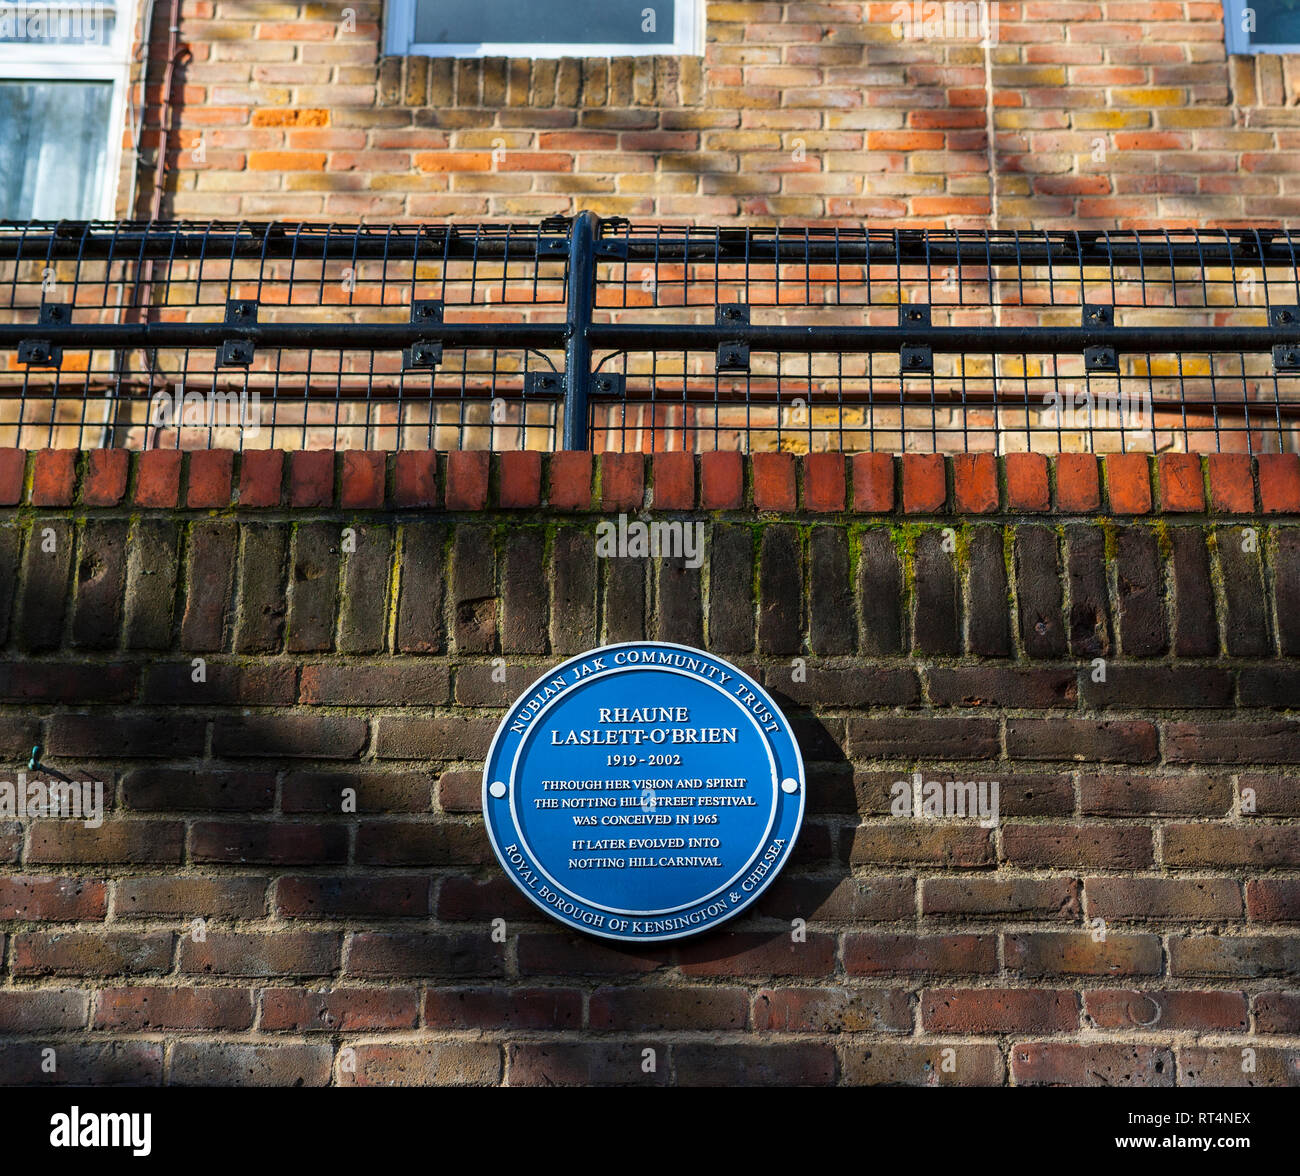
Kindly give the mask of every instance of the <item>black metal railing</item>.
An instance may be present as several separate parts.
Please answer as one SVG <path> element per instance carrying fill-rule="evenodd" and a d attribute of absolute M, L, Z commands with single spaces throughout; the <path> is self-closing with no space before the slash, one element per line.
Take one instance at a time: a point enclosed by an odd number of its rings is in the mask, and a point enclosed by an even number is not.
<path fill-rule="evenodd" d="M 526 225 L 0 223 L 0 446 L 128 447 L 749 449 L 930 451 L 1275 451 L 1296 449 L 1300 417 L 1300 235 L 1273 229 L 1021 233 L 827 228 L 638 226 L 588 213 Z"/>

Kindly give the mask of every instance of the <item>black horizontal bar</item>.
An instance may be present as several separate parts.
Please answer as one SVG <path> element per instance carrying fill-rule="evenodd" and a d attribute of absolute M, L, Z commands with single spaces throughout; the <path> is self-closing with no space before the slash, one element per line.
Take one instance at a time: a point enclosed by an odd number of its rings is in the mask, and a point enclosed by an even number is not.
<path fill-rule="evenodd" d="M 754 326 L 594 324 L 587 331 L 594 347 L 627 352 L 680 351 L 710 351 L 723 342 L 747 343 L 753 351 L 808 353 L 885 353 L 898 351 L 904 344 L 920 344 L 944 354 L 1071 354 L 1095 346 L 1110 346 L 1123 353 L 1188 352 L 1271 352 L 1273 346 L 1295 343 L 1300 351 L 1300 332 L 1270 327 L 1120 327 L 1103 329 L 1076 327 L 999 327 L 937 326 L 904 329 L 897 326 Z"/>
<path fill-rule="evenodd" d="M 890 353 L 907 344 L 922 344 L 941 354 L 1072 354 L 1094 346 L 1110 346 L 1122 353 L 1271 352 L 1273 346 L 1295 344 L 1300 352 L 1300 333 L 1295 328 L 1261 327 L 977 327 L 819 326 L 597 323 L 586 327 L 585 336 L 593 348 L 643 353 L 659 351 L 712 351 L 725 342 L 745 343 L 758 352 L 825 353 Z M 250 340 L 255 346 L 287 349 L 396 350 L 418 341 L 439 342 L 450 348 L 564 349 L 568 332 L 565 324 L 525 323 L 380 324 L 376 323 L 261 323 L 248 325 L 167 323 L 38 325 L 0 324 L 0 348 L 14 348 L 22 340 L 38 338 L 68 349 L 215 347 L 228 339 Z"/>
<path fill-rule="evenodd" d="M 1158 232 L 961 232 L 942 230 L 776 230 L 765 226 L 692 231 L 605 227 L 596 245 L 638 262 L 757 262 L 866 264 L 1063 266 L 1137 264 L 1163 267 L 1240 265 L 1291 266 L 1300 265 L 1300 236 L 1281 230 L 1192 231 L 1183 235 Z M 119 225 L 111 222 L 0 222 L 0 259 L 134 260 L 175 258 L 305 260 L 482 258 L 565 262 L 567 254 L 548 244 L 567 237 L 567 229 L 558 226 L 545 230 L 537 224 L 448 226 L 411 224 L 387 227 L 317 224 L 168 223 Z M 539 259 L 539 242 L 548 242 Z"/>
<path fill-rule="evenodd" d="M 419 341 L 440 342 L 446 347 L 472 349 L 483 348 L 563 349 L 566 336 L 565 324 L 525 323 L 260 323 L 246 326 L 185 322 L 177 323 L 75 324 L 57 326 L 0 324 L 0 348 L 12 348 L 25 339 L 38 338 L 71 350 L 212 347 L 231 339 L 249 340 L 256 346 L 286 349 L 397 350 Z"/>

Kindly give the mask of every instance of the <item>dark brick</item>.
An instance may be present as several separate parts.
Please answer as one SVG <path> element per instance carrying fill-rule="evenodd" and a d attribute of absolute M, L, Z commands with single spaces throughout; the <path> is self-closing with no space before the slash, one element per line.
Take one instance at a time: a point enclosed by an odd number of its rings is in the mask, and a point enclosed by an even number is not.
<path fill-rule="evenodd" d="M 573 527 L 561 527 L 555 534 L 552 547 L 552 567 L 550 579 L 551 648 L 558 654 L 575 654 L 591 648 L 596 644 L 596 567 L 594 538 L 592 533 Z"/>
<path fill-rule="evenodd" d="M 381 651 L 386 647 L 389 618 L 390 588 L 390 570 L 392 561 L 393 529 L 387 525 L 355 524 L 355 551 L 345 551 L 337 646 L 341 653 L 371 653 Z"/>
<path fill-rule="evenodd" d="M 1035 879 L 939 878 L 925 878 L 922 884 L 922 911 L 924 915 L 944 918 L 1004 920 L 1008 919 L 1077 921 L 1081 913 L 1080 886 L 1076 880 L 1067 878 Z"/>
<path fill-rule="evenodd" d="M 422 523 L 406 523 L 401 530 L 401 546 L 397 630 L 397 647 L 400 652 L 423 653 L 442 653 L 445 648 L 443 613 L 444 589 L 444 549 L 447 531 L 442 525 Z"/>
<path fill-rule="evenodd" d="M 645 560 L 603 560 L 604 574 L 603 596 L 605 627 L 605 642 L 610 643 L 645 640 L 647 632 L 647 569 Z M 536 630 L 537 637 L 545 644 L 545 624 L 544 619 Z M 542 593 L 542 614 L 545 615 L 544 580 L 540 580 L 537 587 Z"/>
<path fill-rule="evenodd" d="M 1153 761 L 1157 755 L 1157 739 L 1155 725 L 1144 721 L 1099 721 L 1058 717 L 1049 719 L 1008 719 L 1006 729 L 1007 754 L 1014 759 L 1092 761 L 1137 763 Z"/>
<path fill-rule="evenodd" d="M 381 877 L 280 877 L 276 883 L 275 906 L 281 917 L 319 919 L 347 918 L 388 919 L 415 917 L 427 918 L 431 910 L 430 881 L 427 875 L 413 876 L 385 876 Z"/>
<path fill-rule="evenodd" d="M 1070 601 L 1069 618 L 1069 650 L 1076 657 L 1094 658 L 1111 656 L 1113 645 L 1107 576 L 1107 563 L 1104 532 L 1098 525 L 1072 524 L 1065 529 L 1068 555 L 1067 568 Z"/>
<path fill-rule="evenodd" d="M 25 652 L 36 652 L 57 647 L 61 643 L 73 556 L 73 532 L 70 524 L 61 520 L 37 518 L 27 534 L 14 628 L 15 644 Z"/>
<path fill-rule="evenodd" d="M 418 993 L 412 988 L 384 989 L 331 988 L 322 991 L 286 988 L 269 988 L 262 991 L 260 1028 L 266 1031 L 313 1032 L 409 1031 L 418 1025 L 420 1003 Z"/>
<path fill-rule="evenodd" d="M 657 609 L 656 614 L 656 635 L 659 640 L 698 647 L 703 644 L 703 613 L 700 569 L 687 567 L 683 559 L 661 559 L 656 562 L 655 576 Z"/>
<path fill-rule="evenodd" d="M 275 774 L 271 772 L 220 771 L 154 767 L 141 767 L 128 772 L 122 782 L 123 808 L 139 811 L 168 812 L 218 811 L 258 812 L 272 810 L 275 800 Z"/>
<path fill-rule="evenodd" d="M 1232 789 L 1227 777 L 1210 777 L 1186 773 L 1164 776 L 1137 775 L 1120 770 L 1103 775 L 1084 774 L 1079 778 L 1080 812 L 1085 815 L 1124 816 L 1175 814 L 1187 815 L 1224 816 L 1232 803 Z"/>
<path fill-rule="evenodd" d="M 502 559 L 502 596 L 500 608 L 501 649 L 506 653 L 541 654 L 547 652 L 547 580 L 545 572 L 545 535 L 542 529 L 515 525 L 505 534 Z M 638 602 L 637 611 L 640 615 L 642 602 Z"/>
<path fill-rule="evenodd" d="M 446 977 L 477 976 L 498 977 L 504 975 L 506 959 L 504 946 L 493 942 L 485 932 L 450 933 L 364 932 L 353 934 L 350 939 L 345 970 L 348 975 L 372 977 Z"/>
<path fill-rule="evenodd" d="M 1225 669 L 1176 666 L 1155 667 L 1111 665 L 1107 669 L 1105 682 L 1094 682 L 1089 671 L 1081 674 L 1084 703 L 1091 708 L 1153 708 L 1158 709 L 1211 707 L 1218 708 L 1231 706 L 1234 692 L 1233 675 Z"/>
<path fill-rule="evenodd" d="M 494 719 L 458 716 L 410 719 L 402 717 L 383 717 L 378 720 L 375 746 L 377 757 L 385 759 L 430 759 L 439 761 L 480 760 L 485 756 L 498 723 Z"/>
<path fill-rule="evenodd" d="M 124 645 L 131 649 L 164 649 L 171 644 L 173 608 L 176 588 L 179 527 L 172 519 L 141 519 L 134 522 L 128 547 L 124 629 Z"/>
<path fill-rule="evenodd" d="M 989 989 L 967 990 L 942 988 L 925 990 L 920 997 L 922 1025 L 927 1033 L 989 1034 L 996 1033 L 1034 1034 L 1076 1031 L 1079 1025 L 1078 995 L 1071 990 Z"/>
<path fill-rule="evenodd" d="M 512 1043 L 507 1046 L 508 1081 L 511 1086 L 666 1086 L 669 1079 L 666 1047 L 652 1043 L 596 1042 L 543 1042 L 539 1043 Z M 658 1049 L 660 1063 L 649 1073 L 643 1067 L 643 1051 L 647 1048 Z"/>
<path fill-rule="evenodd" d="M 917 536 L 914 553 L 915 569 L 914 591 L 913 646 L 917 652 L 931 655 L 950 656 L 959 654 L 961 646 L 961 629 L 959 589 L 953 554 L 945 550 L 945 531 L 930 529 Z"/>
<path fill-rule="evenodd" d="M 82 526 L 76 565 L 76 587 L 72 623 L 73 644 L 82 648 L 105 649 L 116 647 L 121 622 L 126 570 L 127 522 L 118 520 L 91 519 Z"/>
<path fill-rule="evenodd" d="M 1084 1009 L 1086 1018 L 1099 1029 L 1113 1029 L 1131 1032 L 1146 1029 L 1161 1031 L 1194 1030 L 1233 1032 L 1244 1032 L 1248 1026 L 1246 995 L 1238 992 L 1204 991 L 1099 989 L 1084 992 Z"/>
<path fill-rule="evenodd" d="M 166 713 L 138 715 L 125 715 L 119 712 L 110 718 L 100 715 L 78 714 L 59 714 L 51 721 L 48 751 L 53 757 L 63 756 L 75 759 L 99 756 L 128 757 L 184 757 L 201 754 L 206 723 L 202 719 Z"/>
<path fill-rule="evenodd" d="M 492 529 L 486 526 L 467 525 L 456 528 L 453 538 L 452 557 L 451 602 L 456 650 L 462 653 L 483 653 L 495 650 L 497 633 L 496 554 Z"/>
<path fill-rule="evenodd" d="M 469 824 L 446 820 L 423 820 L 417 821 L 364 822 L 357 831 L 356 859 L 359 864 L 391 866 L 453 866 L 478 865 L 490 860 L 490 850 L 484 830 L 480 824 Z"/>
<path fill-rule="evenodd" d="M 1116 578 L 1118 602 L 1120 647 L 1126 656 L 1146 657 L 1158 655 L 1167 649 L 1168 641 L 1163 570 L 1156 538 L 1153 532 L 1142 526 L 1119 527 L 1116 539 Z"/>
<path fill-rule="evenodd" d="M 888 757 L 929 762 L 949 760 L 975 760 L 995 758 L 999 749 L 999 723 L 992 719 L 956 719 L 902 716 L 882 719 L 849 718 L 847 732 L 852 759 L 869 760 Z"/>
<path fill-rule="evenodd" d="M 1151 866 L 1154 861 L 1152 829 L 1131 825 L 1108 825 L 1087 823 L 1077 825 L 1012 823 L 1002 828 L 1002 852 L 1007 862 L 1016 866 L 1032 868 L 1078 868 L 1139 869 Z"/>
<path fill-rule="evenodd" d="M 1220 722 L 1171 722 L 1165 725 L 1164 750 L 1166 760 L 1172 763 L 1300 763 L 1300 725 L 1289 721 L 1251 722 L 1239 718 Z"/>
<path fill-rule="evenodd" d="M 1077 677 L 1072 670 L 989 667 L 934 668 L 927 671 L 928 693 L 933 704 L 943 706 L 1027 707 L 1040 708 L 1077 706 Z"/>
<path fill-rule="evenodd" d="M 1173 526 L 1169 531 L 1172 543 L 1172 568 L 1174 588 L 1174 651 L 1179 657 L 1208 657 L 1218 653 L 1219 633 L 1205 532 L 1199 528 Z"/>
<path fill-rule="evenodd" d="M 1016 1086 L 1066 1086 L 1077 1087 L 1108 1086 L 1144 1088 L 1173 1086 L 1175 1081 L 1174 1054 L 1170 1048 L 1140 1044 L 1090 1044 L 1059 1042 L 1015 1043 L 1011 1050 L 1011 1073 Z"/>
<path fill-rule="evenodd" d="M 290 552 L 287 627 L 287 648 L 292 652 L 324 651 L 333 647 L 339 576 L 340 528 L 332 523 L 297 523 L 294 529 Z"/>
<path fill-rule="evenodd" d="M 903 651 L 903 607 L 901 599 L 902 579 L 898 553 L 890 531 L 884 528 L 871 528 L 862 533 L 860 558 L 858 564 L 857 592 L 860 610 L 861 653 L 868 656 L 896 654 Z"/>
<path fill-rule="evenodd" d="M 186 583 L 196 589 L 187 593 L 180 634 L 183 649 L 199 652 L 223 649 L 226 621 L 233 583 L 238 532 L 235 524 L 216 522 L 200 522 L 190 527 L 187 556 Z"/>
<path fill-rule="evenodd" d="M 242 528 L 242 541 L 239 559 L 239 600 L 234 638 L 234 649 L 241 653 L 278 651 L 282 643 L 287 604 L 286 573 L 289 533 L 285 524 L 247 523 Z"/>
<path fill-rule="evenodd" d="M 1005 657 L 1012 653 L 1009 599 L 1003 528 L 991 524 L 971 527 L 969 547 L 969 569 L 966 588 L 967 652 L 980 656 Z"/>
<path fill-rule="evenodd" d="M 804 599 L 804 583 L 801 548 L 797 528 L 782 524 L 763 527 L 760 543 L 758 641 L 759 652 L 777 656 L 792 656 L 803 650 L 802 615 Z"/>
<path fill-rule="evenodd" d="M 339 864 L 347 860 L 347 830 L 341 825 L 277 821 L 203 821 L 194 823 L 190 835 L 190 856 L 193 861 L 203 863 L 267 863 L 279 866 Z"/>
<path fill-rule="evenodd" d="M 349 759 L 357 756 L 367 743 L 368 733 L 366 722 L 360 718 L 292 714 L 222 718 L 214 722 L 212 741 L 214 755 L 235 757 L 301 757 L 325 759 Z"/>
<path fill-rule="evenodd" d="M 810 616 L 809 643 L 812 651 L 822 657 L 849 654 L 855 650 L 857 642 L 855 607 L 849 576 L 848 534 L 844 528 L 820 526 L 811 529 L 809 540 L 809 594 Z"/>
<path fill-rule="evenodd" d="M 739 653 L 753 651 L 755 639 L 753 584 L 754 553 L 752 533 L 748 527 L 716 524 L 711 528 L 710 555 L 708 563 L 709 590 L 707 619 L 710 647 L 722 653 Z"/>
<path fill-rule="evenodd" d="M 1014 550 L 1020 639 L 1025 652 L 1029 657 L 1048 658 L 1064 656 L 1066 649 L 1058 537 L 1050 527 L 1038 525 L 1022 525 L 1014 530 Z"/>
<path fill-rule="evenodd" d="M 172 1086 L 232 1087 L 321 1087 L 329 1085 L 334 1053 L 331 1045 L 248 1044 L 244 1043 L 181 1040 L 171 1047 L 168 1080 Z"/>
<path fill-rule="evenodd" d="M 1213 537 L 1220 569 L 1226 609 L 1224 634 L 1227 652 L 1232 656 L 1264 656 L 1271 651 L 1260 554 L 1258 549 L 1263 543 L 1262 529 L 1256 529 L 1255 551 L 1243 551 L 1242 547 L 1249 528 L 1216 528 Z"/>
<path fill-rule="evenodd" d="M 843 936 L 843 968 L 848 975 L 877 975 L 901 973 L 927 973 L 949 975 L 976 975 L 991 974 L 997 971 L 997 938 L 991 934 L 961 934 L 937 935 L 856 933 Z"/>
<path fill-rule="evenodd" d="M 830 1086 L 835 1084 L 837 1071 L 835 1050 L 829 1045 L 823 1043 L 716 1045 L 690 1043 L 674 1046 L 674 1072 L 677 1086 L 686 1087 L 706 1087 L 729 1086 L 759 1087 Z"/>

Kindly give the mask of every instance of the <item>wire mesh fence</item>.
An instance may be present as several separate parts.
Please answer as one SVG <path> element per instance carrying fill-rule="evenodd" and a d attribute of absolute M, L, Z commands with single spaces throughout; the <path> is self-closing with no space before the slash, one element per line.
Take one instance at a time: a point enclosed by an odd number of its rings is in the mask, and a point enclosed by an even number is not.
<path fill-rule="evenodd" d="M 0 445 L 28 447 L 427 448 L 697 450 L 1276 452 L 1295 449 L 1300 415 L 1300 270 L 1295 233 L 1261 229 L 1030 233 L 829 228 L 636 226 L 587 214 L 523 225 L 0 223 Z"/>

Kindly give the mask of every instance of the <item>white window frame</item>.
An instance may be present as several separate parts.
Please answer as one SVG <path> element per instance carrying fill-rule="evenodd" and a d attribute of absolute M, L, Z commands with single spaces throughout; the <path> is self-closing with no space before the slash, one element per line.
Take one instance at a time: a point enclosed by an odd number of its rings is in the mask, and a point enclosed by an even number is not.
<path fill-rule="evenodd" d="M 414 38 L 417 0 L 387 0 L 385 11 L 386 26 L 385 51 L 391 55 L 409 55 L 464 58 L 503 57 L 545 59 L 562 57 L 663 56 L 698 56 L 703 54 L 705 0 L 675 0 L 673 43 L 655 43 L 601 44 L 597 43 L 553 44 L 499 42 L 458 44 L 417 42 Z"/>
<path fill-rule="evenodd" d="M 1251 6 L 1252 0 L 1224 0 L 1225 16 L 1225 36 L 1227 52 L 1234 55 L 1281 54 L 1300 54 L 1300 43 L 1272 43 L 1252 40 L 1252 35 L 1243 29 L 1243 17 L 1245 9 Z"/>
<path fill-rule="evenodd" d="M 113 88 L 109 109 L 99 206 L 91 213 L 95 219 L 115 219 L 131 69 L 131 60 L 137 13 L 137 0 L 114 0 L 114 26 L 111 41 L 104 45 L 0 43 L 0 83 L 49 80 L 110 82 Z M 48 9 L 56 12 L 79 9 L 88 10 L 104 6 L 91 2 L 79 3 L 74 0 L 30 0 L 22 6 L 29 10 Z"/>

